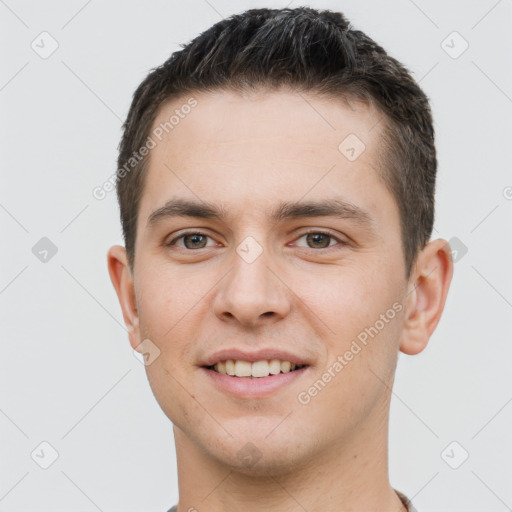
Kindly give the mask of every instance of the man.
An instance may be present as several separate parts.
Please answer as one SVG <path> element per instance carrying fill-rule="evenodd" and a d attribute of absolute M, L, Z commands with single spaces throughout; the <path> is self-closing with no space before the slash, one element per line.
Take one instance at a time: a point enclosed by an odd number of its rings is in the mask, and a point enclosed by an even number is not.
<path fill-rule="evenodd" d="M 363 33 L 352 29 L 343 14 L 304 8 L 276 10 L 257 9 L 220 21 L 152 71 L 135 92 L 120 147 L 117 189 L 126 248 L 114 245 L 107 254 L 110 276 L 119 299 L 132 347 L 143 354 L 148 378 L 157 401 L 174 426 L 178 471 L 179 503 L 171 512 L 280 511 L 414 511 L 411 501 L 390 485 L 388 474 L 388 423 L 390 399 L 398 353 L 417 354 L 426 346 L 441 317 L 453 271 L 450 247 L 444 239 L 429 241 L 433 226 L 436 161 L 432 120 L 428 100 L 406 69 Z"/>

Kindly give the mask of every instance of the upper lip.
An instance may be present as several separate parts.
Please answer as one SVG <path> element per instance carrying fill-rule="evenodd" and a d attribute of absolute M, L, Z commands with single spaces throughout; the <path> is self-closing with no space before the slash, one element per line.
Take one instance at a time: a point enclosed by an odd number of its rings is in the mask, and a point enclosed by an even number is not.
<path fill-rule="evenodd" d="M 287 351 L 275 348 L 263 348 L 256 351 L 247 351 L 237 348 L 227 348 L 215 352 L 206 358 L 199 366 L 212 366 L 221 361 L 232 360 L 241 360 L 251 362 L 255 362 L 265 360 L 270 360 L 274 359 L 282 361 L 288 361 L 297 365 L 307 365 L 309 364 L 306 359 Z"/>

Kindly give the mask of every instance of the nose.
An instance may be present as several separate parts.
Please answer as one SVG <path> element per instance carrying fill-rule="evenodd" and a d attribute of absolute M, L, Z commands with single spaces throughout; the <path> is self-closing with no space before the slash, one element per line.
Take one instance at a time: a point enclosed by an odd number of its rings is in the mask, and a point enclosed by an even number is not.
<path fill-rule="evenodd" d="M 223 321 L 237 322 L 245 327 L 254 327 L 265 324 L 274 323 L 285 317 L 291 309 L 290 297 L 291 292 L 284 283 L 278 272 L 270 267 L 275 267 L 270 260 L 265 250 L 261 255 L 252 262 L 247 260 L 235 253 L 233 259 L 233 266 L 231 270 L 220 283 L 220 287 L 214 301 L 214 313 Z"/>

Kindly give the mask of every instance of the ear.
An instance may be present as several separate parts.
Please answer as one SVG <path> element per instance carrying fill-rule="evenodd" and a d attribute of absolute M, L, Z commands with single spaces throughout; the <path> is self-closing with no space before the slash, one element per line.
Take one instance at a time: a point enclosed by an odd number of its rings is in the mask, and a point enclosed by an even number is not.
<path fill-rule="evenodd" d="M 442 239 L 429 242 L 419 254 L 409 282 L 404 324 L 400 340 L 400 349 L 404 354 L 415 355 L 424 350 L 441 317 L 444 307 L 453 272 L 453 261 L 451 249 L 449 243 Z"/>
<path fill-rule="evenodd" d="M 129 336 L 130 343 L 133 349 L 140 351 L 137 347 L 140 345 L 139 319 L 133 278 L 127 260 L 126 249 L 121 246 L 114 246 L 109 249 L 107 256 L 108 269 L 111 280 L 116 292 L 122 310 L 124 321 L 127 327 Z"/>

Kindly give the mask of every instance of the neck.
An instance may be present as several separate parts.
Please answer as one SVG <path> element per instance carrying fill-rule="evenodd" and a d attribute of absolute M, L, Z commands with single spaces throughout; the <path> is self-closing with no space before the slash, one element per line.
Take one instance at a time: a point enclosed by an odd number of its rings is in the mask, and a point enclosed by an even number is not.
<path fill-rule="evenodd" d="M 178 512 L 196 512 L 204 510 L 211 512 L 262 512 L 290 512 L 303 509 L 312 512 L 322 512 L 329 510 L 339 512 L 357 512 L 363 510 L 385 512 L 405 512 L 406 508 L 389 483 L 388 470 L 388 408 L 383 408 L 372 421 L 365 422 L 365 426 L 359 426 L 356 432 L 327 446 L 302 462 L 287 470 L 267 468 L 265 472 L 252 473 L 224 464 L 199 448 L 180 428 L 174 426 L 178 471 L 179 499 Z"/>

